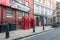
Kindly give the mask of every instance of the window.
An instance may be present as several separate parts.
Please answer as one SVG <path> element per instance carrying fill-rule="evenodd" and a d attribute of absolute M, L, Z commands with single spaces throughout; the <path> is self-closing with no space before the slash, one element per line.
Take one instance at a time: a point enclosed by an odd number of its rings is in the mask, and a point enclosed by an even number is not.
<path fill-rule="evenodd" d="M 7 17 L 13 17 L 13 10 L 9 8 L 7 8 Z"/>
<path fill-rule="evenodd" d="M 39 12 L 41 15 L 41 6 L 39 6 Z"/>
<path fill-rule="evenodd" d="M 39 7 L 40 6 L 36 5 L 36 10 L 38 14 L 39 11 Z"/>
<path fill-rule="evenodd" d="M 47 4 L 47 0 L 45 0 L 45 6 Z"/>
<path fill-rule="evenodd" d="M 47 5 L 50 6 L 50 0 L 47 0 Z"/>
<path fill-rule="evenodd" d="M 17 14 L 18 18 L 21 18 L 23 13 L 24 12 L 18 11 Z"/>
<path fill-rule="evenodd" d="M 45 6 L 43 9 L 43 13 L 45 16 Z"/>
<path fill-rule="evenodd" d="M 50 10 L 50 15 L 54 14 L 53 13 L 53 10 Z"/>
<path fill-rule="evenodd" d="M 22 3 L 23 0 L 18 0 L 19 3 Z"/>
<path fill-rule="evenodd" d="M 34 0 L 37 2 L 39 2 L 39 0 Z"/>
<path fill-rule="evenodd" d="M 43 7 L 41 5 L 41 14 L 43 14 Z"/>
<path fill-rule="evenodd" d="M 34 13 L 36 13 L 36 4 L 34 4 Z"/>
<path fill-rule="evenodd" d="M 28 16 L 28 13 L 25 13 L 25 16 Z"/>
<path fill-rule="evenodd" d="M 51 15 L 49 13 L 49 9 L 47 9 L 47 15 Z"/>
<path fill-rule="evenodd" d="M 26 0 L 25 5 L 28 6 L 29 6 L 29 4 Z"/>
<path fill-rule="evenodd" d="M 38 9 L 39 11 L 39 6 L 35 4 L 34 5 L 34 13 L 38 13 L 39 12 Z"/>

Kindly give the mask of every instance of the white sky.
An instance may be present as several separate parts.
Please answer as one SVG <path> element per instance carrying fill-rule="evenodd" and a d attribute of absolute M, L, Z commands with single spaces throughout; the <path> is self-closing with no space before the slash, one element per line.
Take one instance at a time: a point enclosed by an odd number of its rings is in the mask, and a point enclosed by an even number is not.
<path fill-rule="evenodd" d="M 58 1 L 60 2 L 60 0 L 55 0 Z"/>

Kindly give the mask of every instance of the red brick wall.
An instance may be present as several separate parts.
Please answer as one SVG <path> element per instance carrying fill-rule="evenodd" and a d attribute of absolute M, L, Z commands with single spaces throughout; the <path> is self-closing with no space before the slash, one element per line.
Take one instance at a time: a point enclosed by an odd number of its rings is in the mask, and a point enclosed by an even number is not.
<path fill-rule="evenodd" d="M 4 7 L 2 6 L 2 14 L 1 12 L 1 5 L 0 7 L 0 21 L 1 21 L 1 14 L 3 15 L 2 19 L 3 23 L 4 21 L 8 21 L 10 23 L 14 23 L 15 21 L 15 10 L 13 10 L 13 18 L 10 18 L 6 16 L 7 12 L 6 8 L 8 7 Z M 1 22 L 0 22 L 0 23 L 1 23 Z"/>
<path fill-rule="evenodd" d="M 15 23 L 16 20 L 16 25 L 18 28 L 18 21 L 21 21 L 21 19 L 17 17 L 19 16 L 17 14 L 18 10 L 14 10 L 13 8 L 13 18 L 6 17 L 7 12 L 6 8 L 8 7 L 3 7 L 2 5 L 3 9 L 2 7 L 3 11 L 3 20 L 6 20 L 10 23 Z M 22 1 L 23 5 L 26 1 L 28 1 L 30 9 L 29 13 L 29 17 L 33 17 L 34 15 L 33 16 L 34 12 L 34 0 L 24 0 Z M 1 19 L 1 12 L 0 13 L 0 21 Z M 0 9 L 1 10 L 1 6 Z M 24 11 L 23 13 L 25 13 Z"/>
<path fill-rule="evenodd" d="M 0 7 L 0 25 L 1 23 L 1 5 Z"/>
<path fill-rule="evenodd" d="M 9 23 L 13 23 L 15 20 L 15 14 L 13 9 L 13 17 L 12 18 L 6 17 L 6 14 L 8 13 L 5 13 L 5 17 L 6 19 Z M 7 10 L 5 8 L 5 12 L 7 12 Z"/>
<path fill-rule="evenodd" d="M 29 13 L 30 15 L 28 16 L 32 17 L 35 15 L 33 15 L 34 13 L 34 0 L 25 0 L 29 2 L 30 12 Z"/>

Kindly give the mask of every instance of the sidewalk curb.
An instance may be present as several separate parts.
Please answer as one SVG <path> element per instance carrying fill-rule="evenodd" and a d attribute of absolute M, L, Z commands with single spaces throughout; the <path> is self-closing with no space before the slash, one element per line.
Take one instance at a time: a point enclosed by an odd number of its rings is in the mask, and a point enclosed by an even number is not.
<path fill-rule="evenodd" d="M 53 30 L 56 28 L 52 28 L 54 29 L 47 30 L 41 31 L 43 32 L 36 33 L 29 35 L 22 37 L 14 39 L 12 40 L 17 40 L 29 37 L 35 35 L 42 33 Z"/>

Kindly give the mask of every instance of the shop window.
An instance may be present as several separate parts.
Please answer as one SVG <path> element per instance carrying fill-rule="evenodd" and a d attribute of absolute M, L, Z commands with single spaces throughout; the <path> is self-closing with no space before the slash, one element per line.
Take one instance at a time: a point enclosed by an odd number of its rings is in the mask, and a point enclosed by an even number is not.
<path fill-rule="evenodd" d="M 9 8 L 7 8 L 7 17 L 13 17 L 13 10 Z"/>
<path fill-rule="evenodd" d="M 17 12 L 18 18 L 22 18 L 22 16 L 23 12 L 19 11 Z"/>
<path fill-rule="evenodd" d="M 30 14 L 26 13 L 25 16 L 28 16 Z"/>

